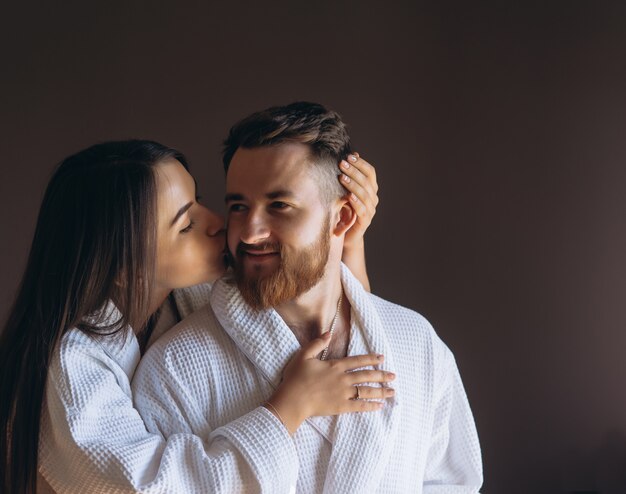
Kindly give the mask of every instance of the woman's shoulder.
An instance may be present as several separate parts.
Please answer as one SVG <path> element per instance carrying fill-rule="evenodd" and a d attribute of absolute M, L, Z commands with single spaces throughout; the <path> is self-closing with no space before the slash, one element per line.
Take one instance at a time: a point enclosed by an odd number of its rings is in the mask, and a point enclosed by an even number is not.
<path fill-rule="evenodd" d="M 119 312 L 109 303 L 100 317 L 92 316 L 87 321 L 93 325 L 98 320 L 98 324 L 91 330 L 73 327 L 64 333 L 55 349 L 51 359 L 49 370 L 51 378 L 61 380 L 73 380 L 96 369 L 112 371 L 120 380 L 125 380 L 124 375 L 130 380 L 140 358 L 140 348 L 136 337 L 131 327 L 116 327 L 115 323 L 119 322 Z"/>
<path fill-rule="evenodd" d="M 52 357 L 48 371 L 47 395 L 54 394 L 67 410 L 80 410 L 96 396 L 105 390 L 108 396 L 115 389 L 120 389 L 122 393 L 131 399 L 130 381 L 140 360 L 139 345 L 131 329 L 127 328 L 114 334 L 92 334 L 77 328 L 72 328 L 64 334 Z"/>
<path fill-rule="evenodd" d="M 106 354 L 112 354 L 116 356 L 135 340 L 134 333 L 130 327 L 120 327 L 121 314 L 113 302 L 107 302 L 104 307 L 85 318 L 85 328 L 73 327 L 66 331 L 61 338 L 58 347 L 58 353 L 62 355 L 69 354 L 87 354 L 91 355 Z"/>
<path fill-rule="evenodd" d="M 132 346 L 132 340 L 136 340 L 131 328 L 124 328 L 111 333 L 98 333 L 96 328 L 94 332 L 74 327 L 66 331 L 61 338 L 58 345 L 55 350 L 54 357 L 61 359 L 99 358 L 109 358 L 116 360 L 129 351 L 129 346 Z"/>

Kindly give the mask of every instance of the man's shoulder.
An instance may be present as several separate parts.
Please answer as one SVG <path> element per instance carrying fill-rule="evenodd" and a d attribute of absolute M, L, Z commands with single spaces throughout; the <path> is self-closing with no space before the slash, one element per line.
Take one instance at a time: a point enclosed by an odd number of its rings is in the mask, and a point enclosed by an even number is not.
<path fill-rule="evenodd" d="M 181 321 L 149 347 L 139 364 L 133 379 L 133 390 L 136 395 L 136 402 L 145 410 L 151 395 L 155 393 L 183 393 L 190 401 L 192 396 L 196 399 L 205 396 L 206 387 L 217 361 L 221 361 L 225 352 L 224 333 L 208 303 Z"/>
<path fill-rule="evenodd" d="M 386 322 L 392 322 L 402 328 L 409 328 L 422 331 L 428 333 L 434 333 L 434 329 L 430 323 L 423 315 L 412 309 L 400 305 L 382 298 L 374 294 L 370 294 L 370 299 L 375 307 L 380 317 Z"/>
<path fill-rule="evenodd" d="M 445 358 L 450 357 L 451 353 L 447 346 L 441 339 L 430 322 L 421 314 L 414 310 L 389 301 L 370 293 L 371 300 L 384 326 L 387 336 L 391 342 L 404 349 L 419 350 L 437 354 Z"/>
<path fill-rule="evenodd" d="M 206 303 L 174 326 L 149 347 L 147 352 L 142 360 L 169 359 L 195 348 L 206 346 L 209 341 L 214 338 L 216 331 L 221 330 L 219 323 L 216 319 L 210 304 Z"/>
<path fill-rule="evenodd" d="M 212 284 L 206 283 L 173 290 L 172 295 L 174 299 L 177 310 L 182 320 L 203 307 L 208 303 L 212 288 Z"/>

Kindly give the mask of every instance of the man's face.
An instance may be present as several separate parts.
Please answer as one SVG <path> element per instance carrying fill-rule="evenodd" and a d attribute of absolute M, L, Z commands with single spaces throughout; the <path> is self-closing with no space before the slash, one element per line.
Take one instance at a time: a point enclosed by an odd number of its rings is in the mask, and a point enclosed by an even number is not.
<path fill-rule="evenodd" d="M 312 288 L 322 277 L 328 260 L 330 241 L 330 215 L 328 207 L 322 203 L 315 175 L 308 163 L 308 148 L 303 144 L 290 143 L 269 147 L 237 150 L 230 164 L 226 184 L 226 200 L 228 215 L 228 246 L 233 263 L 238 286 L 246 302 L 255 309 L 274 307 L 294 298 Z"/>

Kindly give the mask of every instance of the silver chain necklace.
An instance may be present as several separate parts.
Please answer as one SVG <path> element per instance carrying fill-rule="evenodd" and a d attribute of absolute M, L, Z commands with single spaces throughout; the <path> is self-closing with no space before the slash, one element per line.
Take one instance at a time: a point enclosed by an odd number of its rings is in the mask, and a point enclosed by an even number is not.
<path fill-rule="evenodd" d="M 331 326 L 329 330 L 330 336 L 329 346 L 324 349 L 320 358 L 321 361 L 326 360 L 328 353 L 331 341 L 334 334 L 336 325 L 338 318 L 341 306 L 342 301 L 343 291 L 342 291 L 338 300 L 336 312 L 332 321 Z"/>

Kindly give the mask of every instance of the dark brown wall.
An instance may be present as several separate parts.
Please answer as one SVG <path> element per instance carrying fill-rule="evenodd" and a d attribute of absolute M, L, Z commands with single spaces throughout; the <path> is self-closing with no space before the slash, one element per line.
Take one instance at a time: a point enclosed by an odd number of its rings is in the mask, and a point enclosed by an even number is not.
<path fill-rule="evenodd" d="M 623 356 L 626 345 L 626 165 L 626 7 L 621 2 L 500 2 L 489 7 L 472 3 L 438 6 L 404 2 L 233 2 L 232 6 L 210 6 L 200 1 L 156 8 L 155 3 L 107 2 L 49 2 L 45 5 L 5 8 L 0 24 L 2 57 L 1 100 L 2 171 L 0 316 L 6 315 L 25 261 L 41 196 L 55 161 L 98 140 L 146 136 L 187 152 L 208 205 L 221 209 L 222 183 L 218 145 L 232 122 L 255 109 L 299 99 L 320 101 L 342 113 L 362 154 L 378 166 L 381 206 L 368 236 L 369 268 L 375 292 L 424 313 L 455 353 L 475 414 L 483 449 L 487 493 L 623 492 L 626 487 L 626 364 Z"/>

